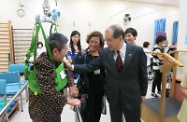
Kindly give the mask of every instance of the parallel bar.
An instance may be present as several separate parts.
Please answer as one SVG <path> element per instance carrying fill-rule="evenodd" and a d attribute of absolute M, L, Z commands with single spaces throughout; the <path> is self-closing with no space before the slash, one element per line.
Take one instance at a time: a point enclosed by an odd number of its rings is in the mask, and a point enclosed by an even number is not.
<path fill-rule="evenodd" d="M 13 102 L 15 101 L 18 96 L 22 93 L 25 88 L 27 88 L 27 86 L 28 82 L 26 82 L 22 88 L 20 90 L 10 101 L 2 110 L 1 112 L 0 110 L 0 117 L 4 117 L 3 116 L 6 112 L 8 108 L 12 103 Z"/>
<path fill-rule="evenodd" d="M 74 118 L 76 119 L 75 122 L 83 122 L 80 112 L 78 106 L 75 106 L 75 112 L 76 112 L 75 116 L 78 116 Z M 77 119 L 78 119 L 78 120 L 77 121 Z"/>

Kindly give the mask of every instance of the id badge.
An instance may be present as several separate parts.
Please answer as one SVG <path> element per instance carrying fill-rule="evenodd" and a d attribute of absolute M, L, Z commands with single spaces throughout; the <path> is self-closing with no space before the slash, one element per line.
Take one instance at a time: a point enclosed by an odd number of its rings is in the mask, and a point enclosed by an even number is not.
<path fill-rule="evenodd" d="M 94 74 L 100 74 L 100 69 L 96 70 L 95 69 Z"/>
<path fill-rule="evenodd" d="M 63 71 L 60 73 L 61 79 L 64 79 L 66 76 L 65 72 Z"/>

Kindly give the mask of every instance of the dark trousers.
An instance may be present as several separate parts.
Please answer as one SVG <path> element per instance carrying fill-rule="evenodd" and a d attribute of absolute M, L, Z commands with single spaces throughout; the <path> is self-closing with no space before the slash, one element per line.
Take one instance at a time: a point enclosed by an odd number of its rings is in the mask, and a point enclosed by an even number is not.
<path fill-rule="evenodd" d="M 157 87 L 158 92 L 161 91 L 161 85 L 162 77 L 162 73 L 158 70 L 159 71 L 155 71 L 155 75 L 152 85 L 152 92 L 156 93 L 155 92 L 155 88 Z"/>
<path fill-rule="evenodd" d="M 86 109 L 80 113 L 83 113 L 81 114 L 83 119 L 83 122 L 99 122 L 100 120 L 102 108 L 102 101 L 103 95 L 88 95 L 88 98 L 86 102 Z"/>
<path fill-rule="evenodd" d="M 123 100 L 119 98 L 118 103 L 116 107 L 112 107 L 109 105 L 110 106 L 110 110 L 111 122 L 120 122 L 124 121 L 121 119 L 123 118 L 122 115 L 126 116 L 125 117 L 126 122 L 141 122 L 140 117 L 140 104 L 139 106 L 134 108 L 135 109 L 130 110 L 126 109 L 123 103 Z"/>

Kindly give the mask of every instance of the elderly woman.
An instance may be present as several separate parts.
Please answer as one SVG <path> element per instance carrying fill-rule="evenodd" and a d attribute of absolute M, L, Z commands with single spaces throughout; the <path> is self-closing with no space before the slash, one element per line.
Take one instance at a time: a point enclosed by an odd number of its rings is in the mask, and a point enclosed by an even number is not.
<path fill-rule="evenodd" d="M 80 95 L 79 95 L 82 101 L 81 111 L 82 119 L 83 117 L 83 122 L 99 122 L 100 120 L 102 109 L 102 100 L 104 93 L 105 74 L 105 70 L 103 69 L 98 69 L 93 72 L 85 74 L 80 74 L 80 79 L 77 85 L 79 89 Z M 78 54 L 75 58 L 73 62 L 73 64 L 88 64 L 94 60 L 99 56 L 100 52 L 100 47 L 103 47 L 104 45 L 104 40 L 103 36 L 100 32 L 96 31 L 95 31 L 91 33 L 87 36 L 87 38 L 88 48 Z"/>
<path fill-rule="evenodd" d="M 67 52 L 67 43 L 68 39 L 63 35 L 59 33 L 53 33 L 49 38 L 49 45 L 51 52 L 53 61 L 50 60 L 49 54 L 45 52 L 41 54 L 40 55 L 37 59 L 35 64 L 33 66 L 37 67 L 36 68 L 36 81 L 38 85 L 38 87 L 41 92 L 36 94 L 33 87 L 29 84 L 29 110 L 30 118 L 31 118 L 33 122 L 61 122 L 61 114 L 63 110 L 63 108 L 66 103 L 72 105 L 80 105 L 80 101 L 77 99 L 72 99 L 68 98 L 66 94 L 62 91 L 65 88 L 59 89 L 58 88 L 62 87 L 57 83 L 54 71 L 54 69 L 58 68 L 62 63 L 61 62 Z M 63 69 L 60 74 L 56 74 L 61 76 L 61 79 L 65 79 L 66 75 Z"/>

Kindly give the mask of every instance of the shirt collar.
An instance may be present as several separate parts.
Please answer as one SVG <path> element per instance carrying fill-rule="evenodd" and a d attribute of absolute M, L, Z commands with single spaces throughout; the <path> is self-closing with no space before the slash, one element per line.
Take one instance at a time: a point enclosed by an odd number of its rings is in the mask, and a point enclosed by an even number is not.
<path fill-rule="evenodd" d="M 126 48 L 126 43 L 123 42 L 123 46 L 122 47 L 119 51 L 121 52 L 119 53 L 125 54 Z"/>

